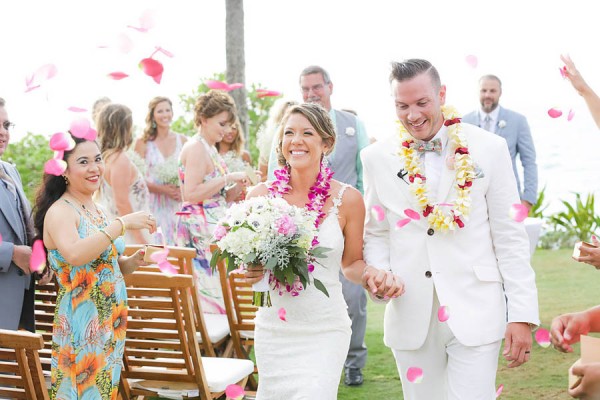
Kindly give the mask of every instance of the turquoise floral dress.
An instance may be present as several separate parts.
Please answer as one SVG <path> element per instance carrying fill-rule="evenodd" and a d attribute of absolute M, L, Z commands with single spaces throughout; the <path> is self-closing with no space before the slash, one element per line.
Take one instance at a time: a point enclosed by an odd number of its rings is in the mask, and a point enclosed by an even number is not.
<path fill-rule="evenodd" d="M 210 254 L 209 248 L 215 226 L 219 219 L 224 216 L 227 205 L 224 194 L 219 192 L 200 203 L 194 203 L 184 202 L 181 210 L 178 214 L 177 229 L 177 246 L 196 248 L 198 254 L 194 260 L 194 272 L 195 286 L 199 296 L 203 312 L 217 314 L 225 314 L 224 302 L 219 278 L 216 272 L 212 273 L 209 263 Z M 227 167 L 214 146 L 210 146 L 197 134 L 196 139 L 203 143 L 214 165 L 214 171 L 204 177 L 204 183 L 222 176 L 227 173 Z M 180 163 L 179 168 L 180 184 L 183 185 L 185 181 L 185 167 Z"/>
<path fill-rule="evenodd" d="M 119 237 L 96 259 L 84 265 L 74 266 L 66 262 L 58 250 L 52 249 L 48 251 L 48 259 L 50 266 L 55 272 L 59 285 L 54 321 L 52 346 L 51 375 L 52 382 L 51 399 L 117 399 L 124 350 L 127 315 L 127 295 L 125 283 L 118 264 L 118 257 L 123 253 L 125 246 L 123 238 Z M 82 213 L 74 204 L 64 200 L 74 208 L 80 216 L 78 231 L 80 238 L 85 238 L 107 226 L 107 219 L 103 213 L 95 216 L 88 212 Z"/>

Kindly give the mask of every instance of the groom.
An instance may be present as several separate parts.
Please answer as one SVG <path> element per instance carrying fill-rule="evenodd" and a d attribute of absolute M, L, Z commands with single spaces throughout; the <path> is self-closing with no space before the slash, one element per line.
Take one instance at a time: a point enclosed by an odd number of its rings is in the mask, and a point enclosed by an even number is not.
<path fill-rule="evenodd" d="M 462 124 L 455 110 L 445 106 L 446 87 L 442 85 L 437 70 L 426 60 L 412 59 L 393 64 L 390 79 L 397 115 L 400 121 L 398 137 L 392 142 L 379 141 L 362 152 L 365 187 L 365 200 L 371 213 L 367 213 L 364 256 L 367 263 L 381 269 L 387 269 L 404 279 L 406 292 L 403 296 L 388 302 L 384 320 L 384 342 L 393 352 L 402 382 L 404 397 L 409 400 L 450 399 L 494 399 L 498 355 L 504 338 L 503 354 L 510 368 L 528 362 L 532 345 L 531 328 L 539 323 L 537 293 L 534 273 L 529 263 L 529 245 L 524 227 L 509 217 L 511 205 L 520 203 L 508 149 L 503 139 L 472 125 Z M 412 375 L 422 370 L 422 384 L 416 383 Z"/>

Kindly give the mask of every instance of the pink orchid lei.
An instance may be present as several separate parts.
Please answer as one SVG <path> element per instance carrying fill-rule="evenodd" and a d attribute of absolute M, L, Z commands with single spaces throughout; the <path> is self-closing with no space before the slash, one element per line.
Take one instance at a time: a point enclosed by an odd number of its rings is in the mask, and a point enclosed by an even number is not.
<path fill-rule="evenodd" d="M 325 218 L 325 214 L 323 210 L 327 200 L 330 196 L 331 181 L 333 173 L 323 160 L 321 163 L 320 170 L 315 182 L 309 190 L 308 196 L 309 200 L 305 205 L 305 209 L 310 212 L 315 212 L 317 216 L 315 220 L 315 228 L 319 228 L 320 225 Z M 289 185 L 290 177 L 289 167 L 274 170 L 275 180 L 268 186 L 269 194 L 273 197 L 282 197 L 291 190 L 291 186 Z M 298 296 L 303 287 L 299 279 L 296 279 L 293 285 L 285 284 L 285 291 L 289 293 L 293 296 Z M 280 295 L 283 295 L 282 285 L 271 273 L 269 281 L 274 290 L 278 290 Z M 308 270 L 311 274 L 314 270 L 314 259 L 309 259 Z M 311 249 L 316 247 L 319 243 L 317 236 L 312 239 Z"/>

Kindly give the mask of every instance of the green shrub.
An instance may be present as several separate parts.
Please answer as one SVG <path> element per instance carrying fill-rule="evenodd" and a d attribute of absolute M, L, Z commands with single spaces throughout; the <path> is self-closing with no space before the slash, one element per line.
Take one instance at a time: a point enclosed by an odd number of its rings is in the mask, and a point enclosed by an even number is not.
<path fill-rule="evenodd" d="M 600 225 L 600 217 L 596 216 L 595 211 L 595 199 L 592 193 L 588 194 L 586 200 L 582 202 L 581 194 L 575 193 L 576 198 L 574 204 L 564 200 L 561 201 L 567 211 L 558 212 L 549 217 L 549 222 L 554 225 L 562 227 L 567 234 L 579 239 L 588 241 Z"/>

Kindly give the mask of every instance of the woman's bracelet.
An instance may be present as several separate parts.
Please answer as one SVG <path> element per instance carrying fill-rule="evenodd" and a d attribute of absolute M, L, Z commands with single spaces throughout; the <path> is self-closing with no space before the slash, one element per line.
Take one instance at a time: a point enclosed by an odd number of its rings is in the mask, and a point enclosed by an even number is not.
<path fill-rule="evenodd" d="M 109 240 L 111 244 L 114 243 L 114 239 L 112 238 L 110 234 L 103 229 L 99 229 L 99 232 L 103 233 Z"/>
<path fill-rule="evenodd" d="M 126 227 L 124 222 L 122 218 L 117 216 L 116 221 L 120 222 L 121 226 L 121 231 L 119 236 L 124 236 L 126 232 Z"/>

